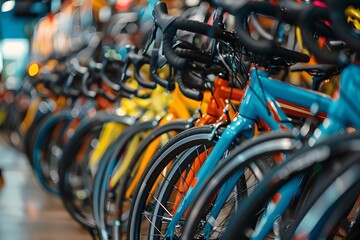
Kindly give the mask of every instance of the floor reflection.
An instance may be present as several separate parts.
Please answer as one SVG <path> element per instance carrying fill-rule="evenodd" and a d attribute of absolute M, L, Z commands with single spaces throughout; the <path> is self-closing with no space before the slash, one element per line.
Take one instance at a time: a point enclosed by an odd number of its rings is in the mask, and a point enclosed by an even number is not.
<path fill-rule="evenodd" d="M 87 240 L 91 238 L 70 216 L 63 207 L 59 199 L 51 197 L 42 191 L 35 179 L 27 161 L 22 154 L 8 147 L 0 142 L 0 166 L 3 170 L 3 174 L 5 182 L 4 186 L 0 190 L 0 239 L 19 240 L 70 240 L 74 239 L 79 240 Z"/>

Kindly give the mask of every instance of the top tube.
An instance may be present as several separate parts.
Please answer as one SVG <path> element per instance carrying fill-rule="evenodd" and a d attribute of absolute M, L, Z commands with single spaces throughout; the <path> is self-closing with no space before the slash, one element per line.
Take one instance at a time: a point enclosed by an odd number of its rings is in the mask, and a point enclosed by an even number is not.
<path fill-rule="evenodd" d="M 264 91 L 270 94 L 277 100 L 281 100 L 289 104 L 294 107 L 297 107 L 309 109 L 311 108 L 313 104 L 318 104 L 319 109 L 320 113 L 327 113 L 330 105 L 334 101 L 327 95 L 322 93 L 292 85 L 288 83 L 281 82 L 275 79 L 270 78 L 269 73 L 253 67 L 251 73 L 250 87 L 254 87 L 258 85 L 264 89 Z M 260 92 L 260 96 L 262 96 Z"/>

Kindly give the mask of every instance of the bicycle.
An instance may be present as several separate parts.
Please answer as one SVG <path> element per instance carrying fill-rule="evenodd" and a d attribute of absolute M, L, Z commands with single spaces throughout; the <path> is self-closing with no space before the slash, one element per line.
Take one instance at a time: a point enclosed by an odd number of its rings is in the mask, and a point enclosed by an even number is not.
<path fill-rule="evenodd" d="M 258 100 L 258 96 L 266 96 L 267 99 L 283 99 L 282 103 L 287 103 L 285 106 L 289 103 L 296 104 L 309 109 L 314 101 L 319 103 L 320 113 L 320 117 L 325 112 L 331 102 L 329 97 L 317 93 L 311 92 L 269 79 L 267 80 L 268 73 L 254 68 L 252 72 L 250 84 L 247 93 L 255 92 L 253 98 L 250 102 L 254 107 L 248 109 L 242 104 L 240 108 L 240 117 L 234 120 L 222 134 L 220 139 L 217 143 L 212 151 L 217 153 L 225 151 L 233 139 L 240 132 L 246 132 L 241 129 L 245 126 L 253 126 L 254 120 L 257 116 L 266 121 L 271 128 L 275 130 L 280 128 L 276 120 L 270 118 L 269 112 L 276 112 L 275 119 L 279 120 L 280 124 L 289 128 L 291 127 L 286 116 L 281 109 L 277 107 L 275 102 L 269 106 L 274 106 L 273 111 L 266 109 L 266 104 L 259 98 L 258 104 L 253 104 Z M 153 157 L 158 159 L 157 163 L 153 162 L 152 168 L 147 172 L 142 181 L 147 183 L 147 185 L 139 185 L 138 190 L 138 196 L 135 201 L 132 214 L 136 216 L 132 220 L 129 230 L 130 238 L 136 238 L 141 219 L 142 210 L 149 195 L 149 190 L 154 182 L 154 178 L 159 175 L 162 169 L 160 163 L 166 166 L 166 162 L 170 161 L 171 157 L 169 156 L 167 161 L 159 158 L 164 158 L 158 155 Z M 174 207 L 178 212 L 173 216 L 169 210 L 166 212 L 170 213 L 168 231 L 164 235 L 169 237 L 173 235 L 175 227 L 182 216 L 188 208 L 191 201 L 186 196 L 181 199 L 186 199 L 187 203 L 184 205 L 180 204 L 178 208 Z M 199 176 L 194 182 L 203 178 L 206 173 L 216 165 L 217 161 L 212 161 L 219 158 L 220 154 L 210 154 L 205 164 L 209 163 L 206 168 L 201 168 L 203 172 Z M 284 50 L 274 49 L 288 57 L 294 57 L 294 59 L 299 61 L 307 59 L 307 56 Z M 176 55 L 171 55 L 173 53 L 170 49 L 165 52 L 171 52 L 168 59 L 175 59 L 172 64 L 181 63 L 181 66 L 186 66 L 186 62 L 175 58 Z M 291 92 L 296 99 L 286 99 L 279 90 L 282 88 Z M 273 16 L 278 11 L 271 6 L 267 6 L 270 7 L 261 13 Z M 166 210 L 160 209 L 165 206 L 159 203 L 157 211 L 164 211 L 153 214 L 153 216 L 161 216 Z M 177 22 L 175 18 L 174 25 L 187 30 L 190 28 L 181 24 L 182 19 Z M 189 196 L 194 196 L 194 192 L 198 191 L 197 187 L 199 183 L 196 183 L 195 187 L 188 191 Z M 160 221 L 153 219 L 155 223 L 156 227 L 152 227 L 154 232 L 158 232 Z M 200 31 L 205 32 L 217 32 L 206 26 Z M 264 48 L 256 45 L 252 50 L 256 48 L 256 52 L 263 52 Z M 173 30 L 169 27 L 166 28 L 170 34 L 170 39 L 173 35 Z M 249 102 L 250 97 L 245 95 L 243 102 Z M 247 38 L 248 47 L 254 45 Z M 306 116 L 310 112 L 302 112 L 300 116 Z M 255 113 L 253 109 L 255 109 L 261 113 Z M 256 83 L 260 78 L 262 83 Z M 178 153 L 185 149 L 178 149 Z M 201 28 L 197 22 L 197 28 Z M 159 164 L 157 171 L 156 168 L 157 164 Z M 265 48 L 265 52 L 270 50 Z M 249 129 L 250 135 L 251 137 L 251 129 Z M 162 200 L 166 202 L 166 197 Z M 226 199 L 221 200 L 223 203 Z M 222 196 L 229 196 L 225 194 Z M 245 115 L 247 118 L 242 117 Z M 189 146 L 191 141 L 188 142 Z M 152 235 L 151 231 L 149 234 Z M 156 175 L 151 177 L 151 175 Z"/>
<path fill-rule="evenodd" d="M 294 178 L 289 184 L 287 188 L 286 189 L 290 192 L 286 192 L 285 188 L 280 191 L 282 196 L 280 200 L 278 198 L 276 205 L 276 210 L 267 211 L 265 215 L 266 215 L 267 222 L 260 220 L 259 231 L 255 230 L 256 235 L 252 237 L 257 238 L 261 239 L 265 236 L 265 232 L 268 232 L 272 224 L 275 215 L 276 216 L 281 216 L 280 212 L 284 212 L 283 211 L 288 204 L 294 194 L 294 190 L 291 190 L 299 184 L 299 178 L 297 179 Z M 333 120 L 334 118 L 337 119 L 337 124 L 334 125 L 331 130 L 337 129 L 340 130 L 344 128 L 347 124 L 348 123 L 348 119 L 352 119 L 349 121 L 354 121 L 353 123 L 356 125 L 356 115 L 350 115 L 355 118 L 349 118 L 342 122 L 342 126 L 341 124 L 341 120 L 339 120 L 339 116 L 334 116 L 336 115 L 335 111 L 333 111 L 329 113 L 330 116 L 327 116 Z M 343 72 L 341 76 L 342 79 L 346 78 L 350 78 L 348 74 L 352 71 L 356 71 L 357 67 L 353 65 L 349 65 Z M 328 126 L 329 128 L 326 129 L 320 128 L 322 130 L 322 134 L 325 132 L 329 134 L 328 129 L 329 131 L 332 124 L 329 124 L 330 121 L 328 119 L 327 125 L 325 121 L 324 124 Z M 321 135 L 319 130 L 315 131 L 315 133 L 317 136 L 310 139 L 310 144 L 313 145 L 314 143 L 314 138 L 318 138 Z M 254 198 L 250 196 L 251 200 L 249 199 L 249 201 L 247 205 L 249 208 L 249 202 L 251 201 L 251 204 L 254 204 L 255 196 Z M 352 104 L 347 101 L 348 100 L 342 100 L 348 103 L 347 104 L 347 106 L 352 105 Z M 249 222 L 249 221 L 248 217 L 247 219 L 243 218 L 242 221 L 244 221 Z M 256 211 L 252 211 L 253 215 L 245 215 L 248 216 L 252 216 L 254 215 Z M 334 134 L 338 131 L 331 131 L 333 135 Z M 240 169 L 240 165 L 239 168 L 235 168 L 234 173 L 235 171 Z M 269 210 L 271 206 L 275 206 L 270 204 L 268 207 Z M 347 93 L 341 92 L 343 94 L 342 96 L 346 95 Z M 284 196 L 288 196 L 286 200 L 284 200 Z M 356 108 L 355 110 L 352 109 L 353 113 L 356 112 Z M 240 231 L 235 231 L 237 233 L 238 235 Z M 342 86 L 343 87 L 345 86 L 344 82 Z M 228 237 L 231 235 L 225 235 Z M 244 229 L 243 226 L 241 231 Z M 290 184 L 292 184 L 291 187 L 290 186 L 289 188 Z M 355 80 L 354 78 L 351 79 Z M 346 96 L 344 98 L 346 99 Z M 216 180 L 219 181 L 219 179 Z M 260 193 L 263 194 L 263 192 Z M 341 99 L 341 94 L 340 97 Z M 332 114 L 331 116 L 330 113 Z M 220 180 L 223 181 L 225 180 Z"/>

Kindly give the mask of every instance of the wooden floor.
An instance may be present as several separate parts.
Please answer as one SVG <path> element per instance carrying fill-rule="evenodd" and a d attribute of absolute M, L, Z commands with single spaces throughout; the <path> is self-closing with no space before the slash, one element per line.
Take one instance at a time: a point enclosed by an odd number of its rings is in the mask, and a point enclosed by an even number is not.
<path fill-rule="evenodd" d="M 3 175 L 6 183 L 0 189 L 0 240 L 84 240 L 88 240 L 92 239 L 89 234 L 85 231 L 71 218 L 62 205 L 60 199 L 51 197 L 44 192 L 36 181 L 27 161 L 22 154 L 6 146 L 0 140 L 0 166 L 3 170 Z"/>

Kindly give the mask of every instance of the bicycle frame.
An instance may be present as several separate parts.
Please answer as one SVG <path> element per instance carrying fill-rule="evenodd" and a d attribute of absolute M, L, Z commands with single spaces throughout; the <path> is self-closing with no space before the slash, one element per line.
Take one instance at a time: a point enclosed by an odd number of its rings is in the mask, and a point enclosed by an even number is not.
<path fill-rule="evenodd" d="M 197 126 L 216 122 L 221 120 L 224 114 L 223 111 L 226 105 L 226 99 L 229 99 L 231 95 L 237 102 L 242 97 L 243 91 L 236 89 L 231 89 L 229 86 L 229 82 L 220 78 L 216 78 L 214 85 L 214 91 L 210 98 L 209 103 L 207 106 L 206 114 L 205 114 L 194 124 Z M 188 109 L 192 103 L 187 101 L 183 102 L 183 97 L 177 86 L 174 93 L 174 101 L 170 104 L 169 109 L 169 113 L 164 117 L 160 120 L 159 125 L 160 126 L 168 122 L 181 117 L 188 119 L 190 118 L 189 112 L 185 114 L 184 109 Z M 160 139 L 158 139 L 152 143 L 151 147 L 147 149 L 142 159 L 138 170 L 132 182 L 128 188 L 126 195 L 130 196 L 135 189 L 143 171 L 146 167 L 152 158 L 157 148 L 160 143 Z M 110 186 L 112 187 L 116 184 L 119 179 L 119 171 L 117 171 L 118 177 L 113 176 L 110 182 Z M 124 164 L 122 168 L 125 170 L 128 164 Z M 230 116 L 234 115 L 234 113 L 229 113 Z M 206 97 L 203 102 L 207 101 Z M 130 154 L 130 158 L 131 156 L 134 154 Z"/>
<path fill-rule="evenodd" d="M 218 163 L 226 150 L 237 135 L 242 134 L 249 138 L 253 137 L 255 120 L 261 119 L 271 130 L 287 129 L 291 129 L 292 125 L 288 119 L 286 113 L 295 114 L 302 117 L 311 115 L 310 108 L 315 102 L 318 106 L 319 110 L 318 116 L 324 118 L 328 112 L 330 106 L 333 102 L 331 98 L 324 94 L 295 86 L 269 78 L 269 73 L 257 68 L 252 67 L 250 81 L 239 109 L 239 116 L 227 127 L 214 147 L 207 160 L 201 168 L 191 184 L 192 187 L 187 191 L 168 226 L 165 236 L 172 238 L 176 226 L 194 199 L 199 187 L 204 181 L 208 173 L 212 171 Z M 220 189 L 221 193 L 217 199 L 215 204 L 221 206 L 226 200 L 226 192 L 230 191 L 239 178 L 233 178 L 228 181 L 226 189 Z M 277 100 L 282 103 L 282 109 L 277 101 Z"/>
<path fill-rule="evenodd" d="M 152 94 L 151 101 L 150 99 L 148 104 L 146 113 L 140 118 L 145 121 L 154 118 L 159 118 L 158 127 L 168 122 L 172 121 L 181 117 L 185 117 L 189 119 L 191 115 L 190 111 L 191 107 L 186 103 L 179 104 L 180 100 L 179 98 L 179 94 L 173 94 L 171 98 L 174 101 L 169 102 L 168 96 L 164 96 L 164 88 L 158 87 Z M 122 165 L 112 173 L 110 182 L 109 183 L 110 189 L 114 188 L 123 175 L 127 169 L 138 146 L 140 141 L 140 135 L 137 135 L 129 144 L 129 149 L 127 152 L 123 162 L 118 163 Z M 146 155 L 148 160 L 149 162 L 152 156 L 153 155 L 149 156 L 157 149 L 155 148 L 149 150 Z M 169 113 L 165 114 L 164 108 L 169 107 Z M 145 163 L 145 160 L 141 161 Z"/>
<path fill-rule="evenodd" d="M 346 127 L 353 126 L 359 130 L 360 124 L 360 118 L 359 111 L 353 103 L 359 101 L 360 99 L 356 92 L 360 83 L 360 66 L 354 65 L 350 65 L 344 69 L 340 77 L 340 83 L 341 85 L 339 98 L 333 101 L 329 108 L 327 118 L 315 131 L 309 141 L 309 145 L 312 146 L 326 137 L 333 135 L 341 131 L 345 131 Z M 280 189 L 278 195 L 282 197 L 275 202 L 271 201 L 259 222 L 260 228 L 256 228 L 252 239 L 264 239 L 270 229 L 272 228 L 274 220 L 277 216 L 280 216 L 290 203 L 294 195 L 299 190 L 299 186 L 302 181 L 302 177 L 296 177 Z"/>

